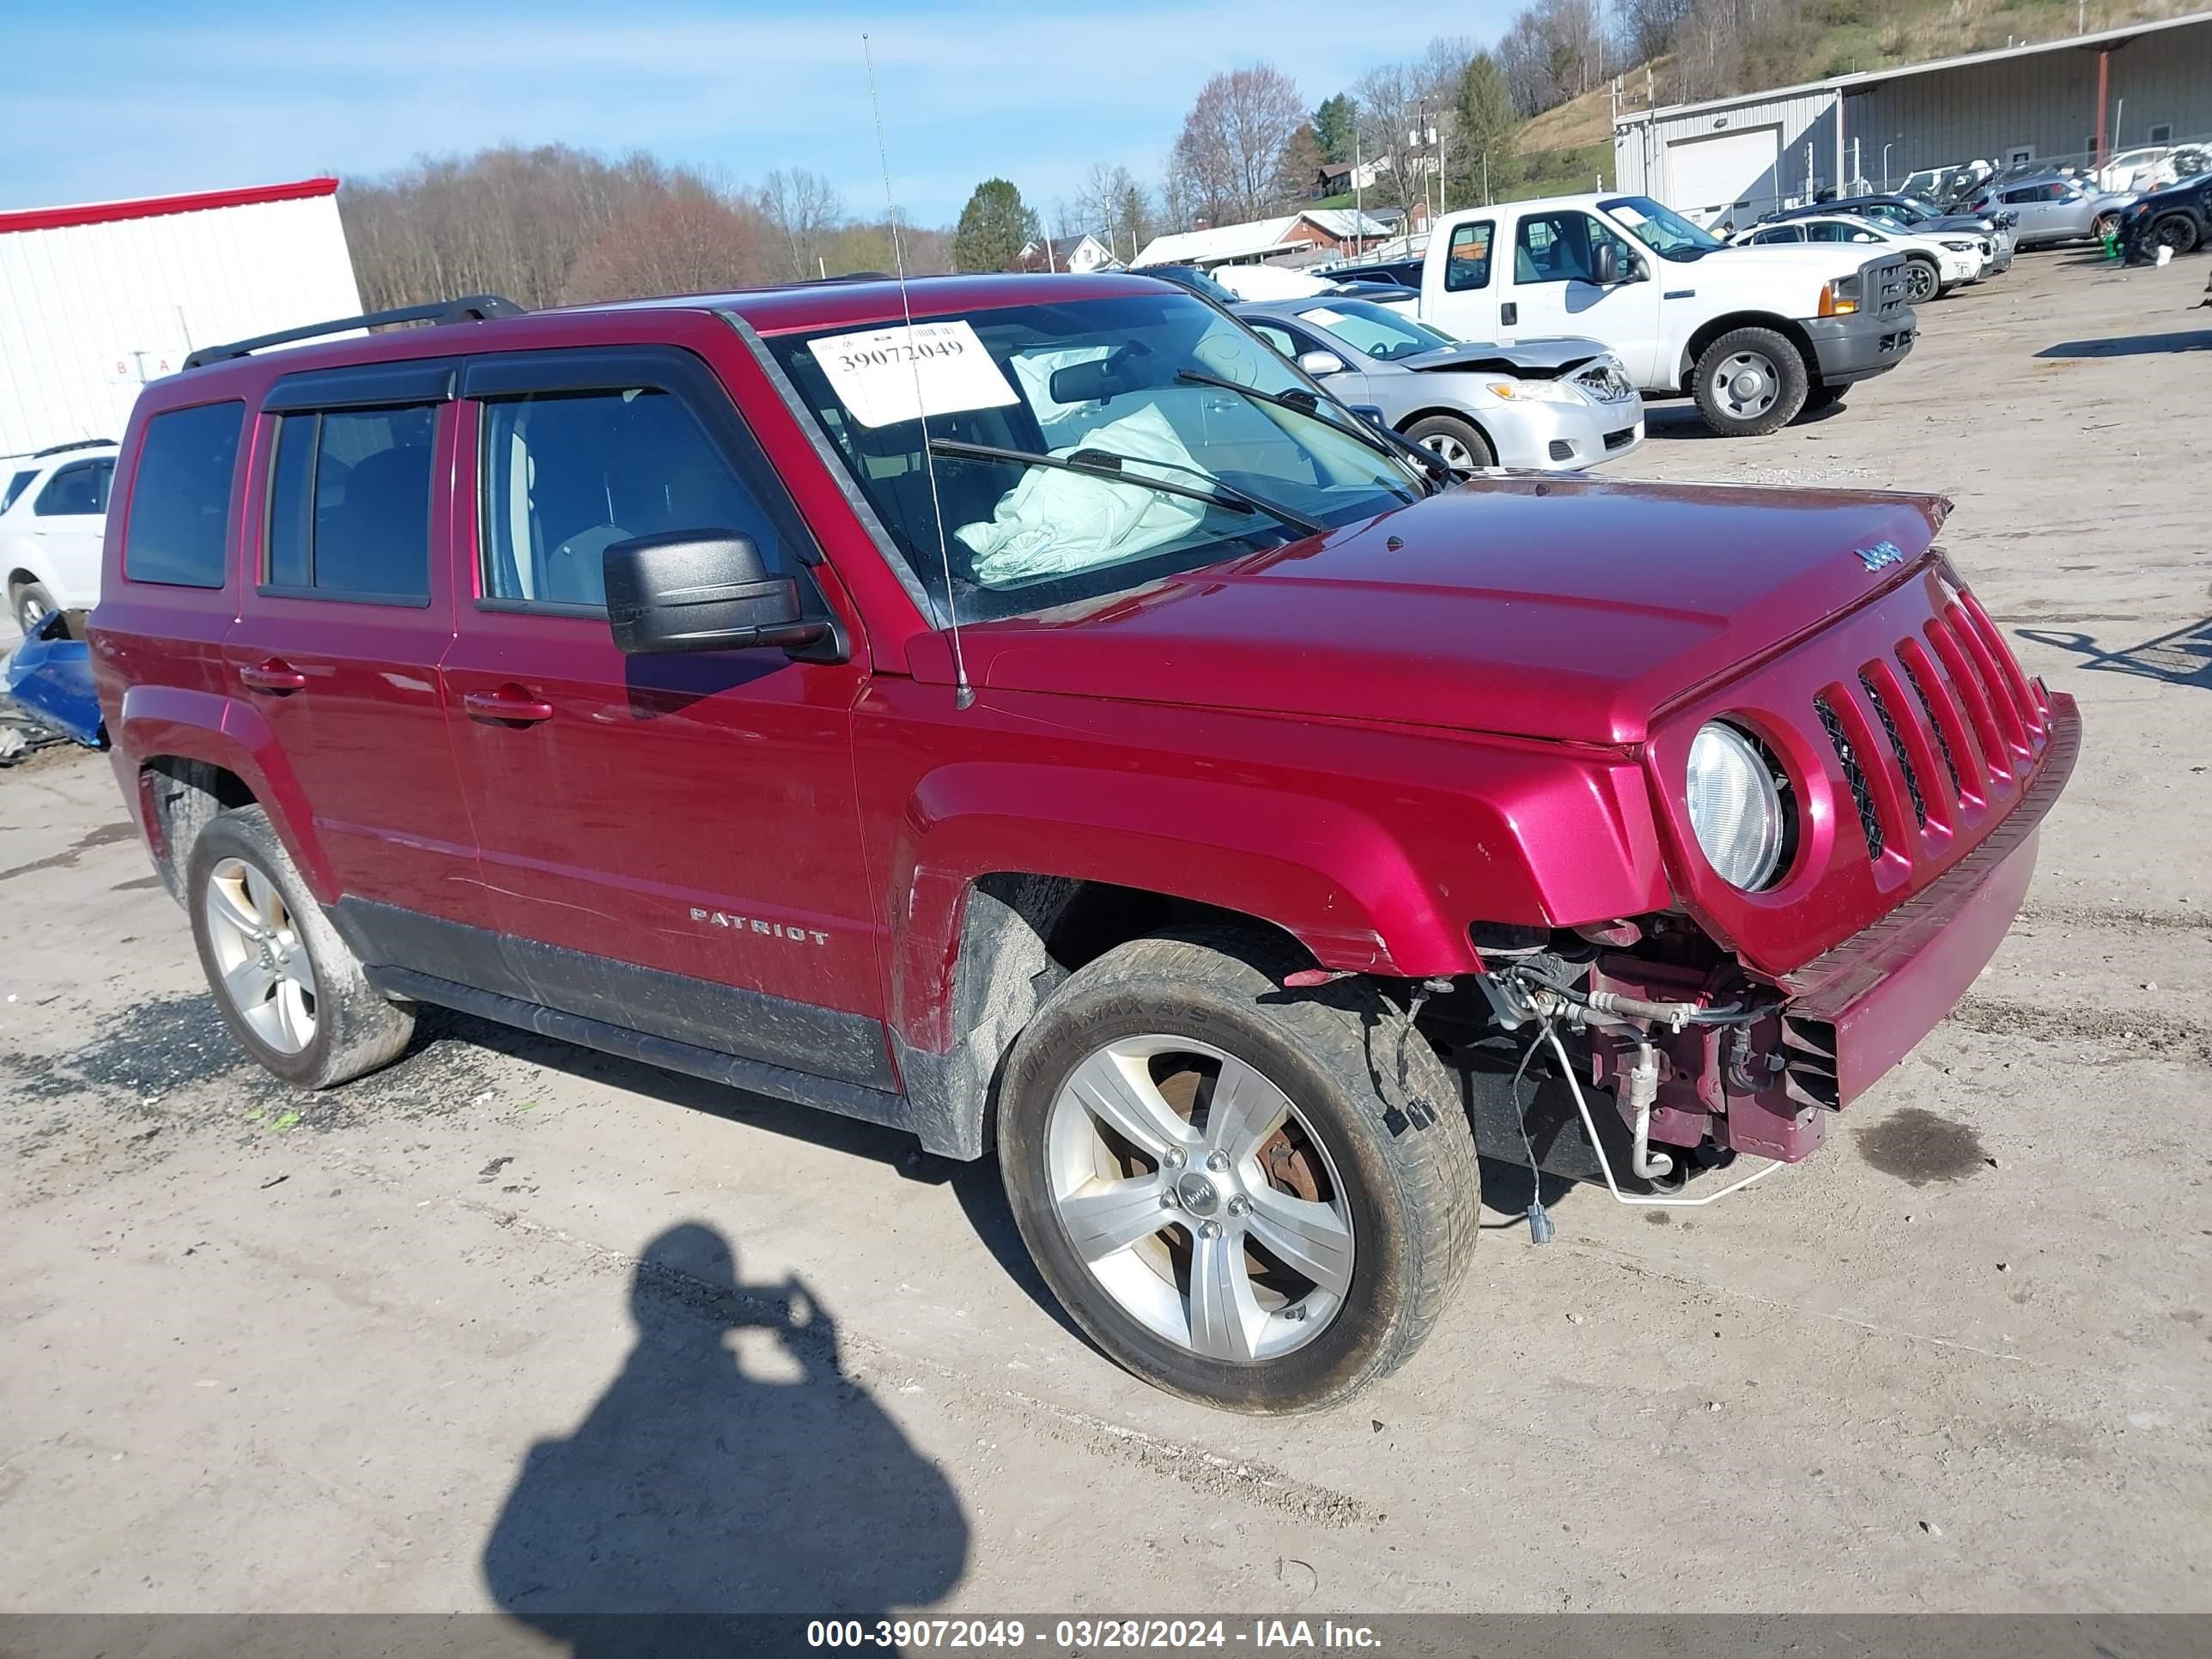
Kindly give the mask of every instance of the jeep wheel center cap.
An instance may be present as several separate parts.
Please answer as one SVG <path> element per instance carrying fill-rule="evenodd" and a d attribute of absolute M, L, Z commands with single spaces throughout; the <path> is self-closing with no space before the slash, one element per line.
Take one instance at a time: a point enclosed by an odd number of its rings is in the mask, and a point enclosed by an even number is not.
<path fill-rule="evenodd" d="M 1183 1207 L 1193 1214 L 1203 1217 L 1212 1213 L 1219 1202 L 1219 1194 L 1212 1182 L 1203 1175 L 1193 1171 L 1182 1176 L 1176 1187 L 1176 1194 Z"/>

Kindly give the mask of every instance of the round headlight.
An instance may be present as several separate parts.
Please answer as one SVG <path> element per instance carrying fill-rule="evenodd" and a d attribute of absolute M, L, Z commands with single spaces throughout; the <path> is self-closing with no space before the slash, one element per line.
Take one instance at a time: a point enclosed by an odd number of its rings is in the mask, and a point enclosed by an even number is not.
<path fill-rule="evenodd" d="M 1739 890 L 1757 890 L 1773 880 L 1785 848 L 1788 823 L 1778 781 L 1764 754 L 1743 732 L 1722 722 L 1703 726 L 1692 744 L 1686 769 L 1686 795 L 1692 830 L 1698 844 L 1717 874 Z"/>

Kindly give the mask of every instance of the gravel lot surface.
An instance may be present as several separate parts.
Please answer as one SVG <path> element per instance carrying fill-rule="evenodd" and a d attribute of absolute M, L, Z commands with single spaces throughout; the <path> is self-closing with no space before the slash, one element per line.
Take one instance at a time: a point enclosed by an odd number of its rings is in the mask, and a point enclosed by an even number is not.
<path fill-rule="evenodd" d="M 1958 503 L 1943 538 L 2030 666 L 2082 701 L 2087 742 L 2021 923 L 1964 1006 L 1841 1123 L 1817 1159 L 1688 1218 L 1617 1208 L 1587 1187 L 1559 1198 L 1553 1246 L 1496 1212 L 1456 1306 L 1414 1363 L 1351 1408 L 1321 1419 L 1250 1421 L 1182 1405 L 1128 1379 L 1070 1334 L 1026 1266 L 989 1167 L 924 1159 L 903 1139 L 436 1013 L 399 1066 L 329 1096 L 299 1097 L 241 1061 L 203 988 L 184 919 L 149 873 L 102 758 L 50 752 L 0 775 L 0 1610 L 513 1610 L 525 1623 L 580 1588 L 604 1606 L 836 1611 L 2212 1610 L 2212 1218 L 2205 1131 L 2212 1061 L 2212 313 L 2193 312 L 2206 261 L 2122 275 L 2057 253 L 1924 310 L 1918 351 L 1832 415 L 1759 441 L 1708 439 L 1686 404 L 1660 406 L 1628 475 L 1939 490 Z M 1486 1165 L 1500 1204 L 1526 1182 Z"/>

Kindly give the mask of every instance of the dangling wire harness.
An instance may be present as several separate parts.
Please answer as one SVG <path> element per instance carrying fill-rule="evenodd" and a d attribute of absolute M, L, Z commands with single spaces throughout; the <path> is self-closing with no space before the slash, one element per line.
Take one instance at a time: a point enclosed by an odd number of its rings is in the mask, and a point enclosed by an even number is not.
<path fill-rule="evenodd" d="M 1698 1004 L 1656 1002 L 1599 990 L 1584 991 L 1558 981 L 1531 963 L 1522 961 L 1482 981 L 1494 1006 L 1510 1027 L 1534 1018 L 1540 1028 L 1525 1049 L 1513 1078 L 1512 1094 L 1529 1164 L 1539 1186 L 1527 1212 L 1534 1243 L 1550 1243 L 1554 1230 L 1540 1199 L 1540 1178 L 1519 1095 L 1519 1085 L 1538 1048 L 1548 1042 L 1558 1060 L 1611 1196 L 1622 1206 L 1638 1207 L 1700 1207 L 1731 1195 L 1784 1166 L 1775 1160 L 1711 1194 L 1693 1198 L 1623 1193 L 1575 1066 L 1558 1034 L 1559 1024 L 1626 1028 L 1638 1048 L 1637 1059 L 1628 1073 L 1630 1103 L 1637 1113 L 1632 1161 L 1645 1180 L 1662 1179 L 1674 1170 L 1673 1156 L 1650 1152 L 1650 1117 L 1657 1083 L 1657 1059 L 1648 1033 L 1636 1021 L 1662 1024 L 1677 1032 L 1693 1024 L 1742 1029 L 1773 1011 L 1774 1005 L 1741 1002 L 1712 1009 Z"/>

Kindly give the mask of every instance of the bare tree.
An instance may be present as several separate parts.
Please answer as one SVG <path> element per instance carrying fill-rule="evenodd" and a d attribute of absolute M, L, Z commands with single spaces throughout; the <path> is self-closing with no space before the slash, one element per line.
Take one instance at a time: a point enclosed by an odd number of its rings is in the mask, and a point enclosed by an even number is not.
<path fill-rule="evenodd" d="M 1175 164 L 1191 183 L 1200 210 L 1212 223 L 1259 218 L 1297 192 L 1301 182 L 1290 176 L 1292 140 L 1307 117 L 1295 82 L 1278 70 L 1263 64 L 1215 76 L 1203 87 L 1175 145 Z"/>
<path fill-rule="evenodd" d="M 1426 170 L 1434 154 L 1431 134 L 1439 111 L 1429 104 L 1425 80 L 1414 65 L 1402 63 L 1381 65 L 1358 80 L 1352 91 L 1357 103 L 1360 146 L 1365 162 L 1378 168 L 1371 199 L 1386 205 L 1407 206 L 1422 199 Z"/>
<path fill-rule="evenodd" d="M 757 192 L 760 212 L 782 246 L 788 276 L 802 279 L 821 275 L 826 265 L 826 249 L 830 238 L 846 221 L 842 198 L 828 179 L 806 168 L 770 171 Z"/>
<path fill-rule="evenodd" d="M 688 183 L 640 203 L 579 258 L 564 288 L 563 299 L 569 303 L 723 290 L 759 282 L 771 257 L 771 232 L 751 204 Z"/>

